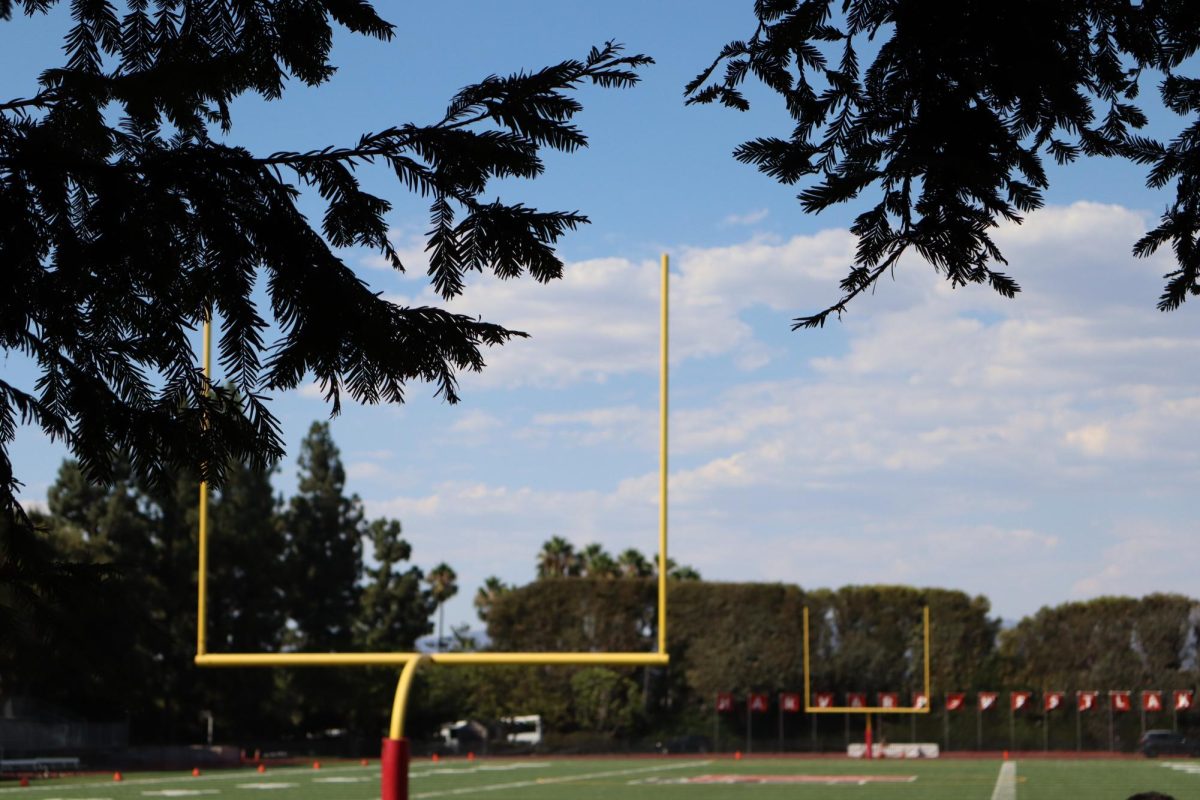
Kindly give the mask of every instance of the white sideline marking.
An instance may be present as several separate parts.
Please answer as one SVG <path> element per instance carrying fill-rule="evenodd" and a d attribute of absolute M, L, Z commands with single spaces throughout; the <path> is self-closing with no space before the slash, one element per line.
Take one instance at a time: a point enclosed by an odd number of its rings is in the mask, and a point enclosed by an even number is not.
<path fill-rule="evenodd" d="M 1184 772 L 1190 774 L 1200 775 L 1200 764 L 1183 762 L 1165 762 L 1160 765 L 1176 771 Z"/>
<path fill-rule="evenodd" d="M 168 790 L 154 790 L 141 792 L 144 796 L 167 797 L 185 797 L 203 795 L 220 794 L 219 790 L 188 790 L 184 789 L 176 790 L 166 789 Z"/>
<path fill-rule="evenodd" d="M 998 776 L 992 795 L 991 800 L 1016 800 L 1016 791 L 1017 787 L 1016 776 L 1016 761 L 1006 761 L 1001 764 Z"/>
<path fill-rule="evenodd" d="M 245 770 L 235 769 L 227 773 L 215 773 L 194 777 L 189 774 L 180 773 L 180 777 L 140 778 L 125 778 L 120 786 L 173 784 L 183 782 L 199 784 L 212 781 L 239 780 L 244 781 L 252 775 Z M 110 779 L 100 781 L 67 785 L 61 784 L 24 787 L 0 788 L 0 796 L 19 792 L 23 798 L 34 792 L 59 792 L 89 788 L 99 788 L 114 789 L 115 783 Z M 281 777 L 285 774 L 290 778 L 302 777 L 295 773 L 309 774 L 315 772 L 308 767 L 277 767 L 268 769 L 268 775 Z M 336 767 L 323 767 L 321 773 L 373 770 L 374 775 L 379 776 L 379 766 L 363 767 L 359 765 Z M 42 798 L 42 800 L 56 800 L 56 798 Z"/>
<path fill-rule="evenodd" d="M 708 760 L 621 770 L 615 770 L 577 775 L 555 777 L 488 785 L 418 793 L 411 796 L 415 799 L 451 796 L 519 788 L 527 788 L 541 785 L 556 784 L 612 777 L 622 777 L 630 775 L 678 769 L 682 769 L 709 765 L 711 761 Z"/>

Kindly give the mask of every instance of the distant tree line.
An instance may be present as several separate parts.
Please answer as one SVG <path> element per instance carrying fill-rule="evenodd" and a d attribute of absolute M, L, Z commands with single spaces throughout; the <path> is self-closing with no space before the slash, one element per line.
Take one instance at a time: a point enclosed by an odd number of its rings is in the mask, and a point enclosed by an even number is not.
<path fill-rule="evenodd" d="M 946 692 L 1064 691 L 1072 699 L 1076 690 L 1197 688 L 1200 683 L 1200 601 L 1180 595 L 1155 594 L 1140 598 L 1101 598 L 1046 608 L 1004 630 L 986 598 L 952 590 L 898 586 L 861 586 L 812 590 L 784 584 L 669 581 L 669 668 L 536 668 L 478 671 L 472 680 L 448 670 L 427 670 L 426 680 L 453 682 L 463 715 L 500 716 L 541 712 L 561 746 L 621 747 L 617 737 L 657 739 L 686 732 L 746 737 L 745 705 L 718 720 L 713 704 L 718 693 L 731 693 L 742 702 L 751 691 L 771 696 L 771 715 L 757 724 L 763 736 L 776 740 L 778 693 L 803 690 L 802 608 L 810 608 L 812 688 L 837 694 L 898 692 L 906 704 L 922 686 L 922 606 L 931 609 L 932 716 L 893 722 L 905 740 L 910 734 L 964 748 L 985 744 L 1073 747 L 1077 741 L 1073 712 L 1061 711 L 1051 720 L 1032 707 L 1012 722 L 1005 707 L 976 720 L 974 706 L 948 721 L 943 718 Z M 574 576 L 545 578 L 493 595 L 486 614 L 491 647 L 498 650 L 651 651 L 656 636 L 655 582 L 648 578 L 618 581 Z M 1091 747 L 1108 746 L 1107 714 L 1099 712 L 1083 716 L 1078 740 Z M 1139 713 L 1118 718 L 1116 737 L 1128 748 L 1136 741 Z M 843 719 L 822 720 L 823 747 L 844 740 Z M 1149 727 L 1197 724 L 1190 713 L 1173 720 L 1169 713 L 1149 720 Z M 808 721 L 792 734 L 802 747 L 810 746 Z"/>
<path fill-rule="evenodd" d="M 938 713 L 946 692 L 1197 688 L 1200 601 L 1177 595 L 1098 599 L 1045 608 L 1004 630 L 986 598 L 946 589 L 864 585 L 811 591 L 794 585 L 703 582 L 695 569 L 668 561 L 669 668 L 426 668 L 419 671 L 408 725 L 414 739 L 427 739 L 447 720 L 541 713 L 556 746 L 600 749 L 687 733 L 744 736 L 745 708 L 719 718 L 713 706 L 717 693 L 770 695 L 774 714 L 779 693 L 803 689 L 802 608 L 810 610 L 813 689 L 838 693 L 895 691 L 905 698 L 921 688 L 921 607 L 932 609 L 933 702 Z M 32 512 L 36 532 L 0 518 L 0 697 L 32 696 L 94 720 L 128 719 L 135 742 L 199 742 L 205 714 L 213 714 L 217 740 L 242 744 L 357 736 L 369 749 L 386 726 L 395 670 L 200 670 L 194 667 L 197 476 L 180 472 L 171 484 L 149 484 L 125 464 L 113 485 L 99 489 L 67 460 L 49 491 L 45 510 Z M 367 520 L 360 498 L 347 492 L 345 470 L 327 424 L 314 424 L 300 449 L 298 489 L 289 499 L 274 495 L 270 473 L 235 463 L 227 466 L 228 481 L 212 498 L 208 641 L 212 651 L 411 650 L 436 627 L 438 648 L 465 649 L 479 646 L 464 626 L 444 635 L 442 608 L 459 590 L 457 574 L 447 563 L 421 571 L 396 519 Z M 530 651 L 650 651 L 657 637 L 656 561 L 631 548 L 613 556 L 598 542 L 578 547 L 555 535 L 534 555 L 535 580 L 521 587 L 488 577 L 473 596 L 491 649 Z M 988 717 L 986 730 L 964 715 L 943 730 L 937 716 L 912 722 L 914 736 L 969 745 L 982 736 L 1016 735 L 1063 746 L 1075 740 L 1063 722 L 1057 740 L 1036 730 L 1038 714 L 1029 714 L 1010 732 L 1005 714 Z M 1103 713 L 1084 719 L 1083 739 L 1094 746 L 1106 743 Z M 818 731 L 827 744 L 849 734 L 835 718 Z M 773 738 L 774 721 L 758 726 Z"/>

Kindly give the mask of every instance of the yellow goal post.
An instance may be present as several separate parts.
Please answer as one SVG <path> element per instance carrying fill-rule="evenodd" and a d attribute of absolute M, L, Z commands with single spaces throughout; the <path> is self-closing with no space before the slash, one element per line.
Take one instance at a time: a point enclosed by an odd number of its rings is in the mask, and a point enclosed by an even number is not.
<path fill-rule="evenodd" d="M 440 653 L 402 652 L 265 652 L 209 653 L 206 640 L 207 620 L 209 527 L 208 522 L 209 486 L 201 481 L 199 488 L 199 511 L 197 605 L 198 619 L 195 664 L 200 667 L 349 667 L 390 666 L 403 668 L 397 686 L 390 729 L 391 739 L 401 739 L 407 697 L 415 667 L 421 662 L 449 665 L 507 665 L 664 666 L 669 663 L 667 645 L 668 452 L 669 257 L 663 253 L 661 260 L 660 342 L 659 532 L 657 563 L 657 633 L 655 650 L 644 652 L 454 652 Z M 206 381 L 211 381 L 211 317 L 204 322 L 203 343 L 203 369 Z"/>

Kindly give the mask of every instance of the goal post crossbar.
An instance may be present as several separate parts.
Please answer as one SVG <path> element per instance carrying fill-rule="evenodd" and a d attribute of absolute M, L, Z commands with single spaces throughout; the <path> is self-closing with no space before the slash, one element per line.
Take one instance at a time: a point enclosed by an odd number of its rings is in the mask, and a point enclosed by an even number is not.
<path fill-rule="evenodd" d="M 803 633 L 804 712 L 815 714 L 929 714 L 931 709 L 930 615 L 928 606 L 923 607 L 922 613 L 923 639 L 923 692 L 926 702 L 922 707 L 909 706 L 905 707 L 867 706 L 816 706 L 812 704 L 809 610 L 806 605 L 802 611 Z"/>

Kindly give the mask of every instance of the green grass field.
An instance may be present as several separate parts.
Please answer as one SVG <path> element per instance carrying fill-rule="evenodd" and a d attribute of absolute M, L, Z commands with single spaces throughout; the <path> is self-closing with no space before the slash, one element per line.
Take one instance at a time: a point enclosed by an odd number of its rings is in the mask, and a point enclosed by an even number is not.
<path fill-rule="evenodd" d="M 614 759 L 490 759 L 414 763 L 411 774 L 411 798 L 485 797 L 491 800 L 554 800 L 620 797 L 624 800 L 713 800 L 729 798 L 824 800 L 1071 800 L 1123 800 L 1133 793 L 1153 789 L 1187 800 L 1200 797 L 1200 761 L 1084 760 L 1015 760 L 1005 767 L 1001 761 L 955 759 L 866 763 L 841 759 L 734 759 L 726 757 Z M 149 798 L 213 798 L 217 800 L 241 800 L 271 796 L 300 800 L 372 800 L 378 797 L 379 766 L 335 765 L 322 768 L 273 768 L 262 774 L 251 770 L 219 771 L 199 776 L 153 773 L 127 775 L 121 783 L 90 777 L 37 780 L 24 789 L 11 782 L 0 784 L 0 798 L 29 798 L 33 800 L 127 800 Z"/>

